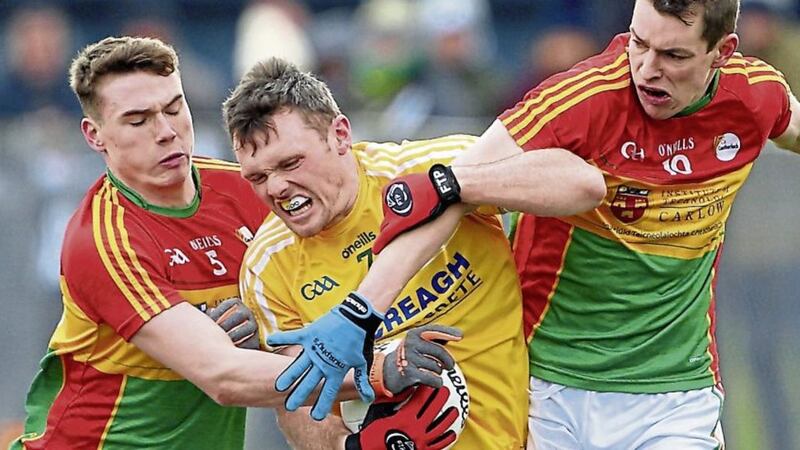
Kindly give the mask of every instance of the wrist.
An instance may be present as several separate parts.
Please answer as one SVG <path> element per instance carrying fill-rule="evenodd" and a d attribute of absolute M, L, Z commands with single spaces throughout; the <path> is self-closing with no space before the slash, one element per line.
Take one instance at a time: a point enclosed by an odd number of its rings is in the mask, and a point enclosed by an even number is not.
<path fill-rule="evenodd" d="M 345 298 L 339 306 L 341 313 L 354 323 L 365 331 L 369 336 L 373 336 L 375 332 L 382 322 L 384 318 L 382 314 L 378 313 L 367 299 L 356 292 L 352 290 Z"/>
<path fill-rule="evenodd" d="M 456 176 L 451 167 L 440 164 L 434 164 L 429 171 L 429 177 L 441 201 L 445 205 L 450 205 L 461 201 L 460 194 L 461 188 Z"/>

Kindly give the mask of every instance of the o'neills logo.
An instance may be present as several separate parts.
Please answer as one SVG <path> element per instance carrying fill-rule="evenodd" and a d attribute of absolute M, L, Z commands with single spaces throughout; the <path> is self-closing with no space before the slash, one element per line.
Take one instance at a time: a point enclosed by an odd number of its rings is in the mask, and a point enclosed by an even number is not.
<path fill-rule="evenodd" d="M 358 250 L 365 247 L 369 244 L 376 239 L 376 234 L 372 231 L 367 232 L 363 232 L 358 235 L 358 238 L 346 247 L 342 249 L 341 256 L 343 259 L 347 259 L 351 256 L 357 253 Z"/>
<path fill-rule="evenodd" d="M 621 184 L 617 189 L 616 194 L 611 202 L 610 209 L 616 218 L 622 222 L 628 224 L 632 223 L 642 218 L 648 206 L 648 198 L 649 190 L 629 187 Z"/>
<path fill-rule="evenodd" d="M 736 134 L 730 133 L 725 133 L 724 135 L 718 136 L 714 139 L 714 145 L 717 159 L 721 161 L 726 162 L 733 160 L 738 153 L 741 147 L 741 143 L 739 138 Z"/>

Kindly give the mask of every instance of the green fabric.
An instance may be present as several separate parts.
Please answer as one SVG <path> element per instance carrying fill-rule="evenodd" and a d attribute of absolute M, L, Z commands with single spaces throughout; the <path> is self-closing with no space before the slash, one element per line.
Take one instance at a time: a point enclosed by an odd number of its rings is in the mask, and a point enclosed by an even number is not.
<path fill-rule="evenodd" d="M 26 417 L 23 437 L 27 438 L 42 434 L 45 430 L 47 417 L 51 406 L 60 390 L 63 383 L 63 368 L 61 359 L 51 348 L 40 362 L 40 370 L 36 375 L 29 390 L 25 405 Z M 21 443 L 17 440 L 10 445 L 9 449 L 22 450 Z"/>
<path fill-rule="evenodd" d="M 147 449 L 159 450 L 182 449 L 200 449 L 241 450 L 244 446 L 244 433 L 246 414 L 246 408 L 230 407 L 223 407 L 217 404 L 199 389 L 188 381 L 157 381 L 128 377 L 123 396 L 104 445 L 104 450 L 122 450 Z"/>
<path fill-rule="evenodd" d="M 711 296 L 712 268 L 716 251 L 694 260 L 687 260 L 636 253 L 617 243 L 576 228 L 567 252 L 559 283 L 540 327 L 536 330 L 529 347 L 532 375 L 553 382 L 589 390 L 640 393 L 666 392 L 700 388 L 715 384 L 710 369 L 708 314 Z"/>
<path fill-rule="evenodd" d="M 720 72 L 718 69 L 714 75 L 704 95 L 699 99 L 676 114 L 674 117 L 682 117 L 690 115 L 698 111 L 710 103 L 716 93 L 719 84 Z"/>
<path fill-rule="evenodd" d="M 147 449 L 158 450 L 191 449 L 240 450 L 244 448 L 244 434 L 246 415 L 246 408 L 220 406 L 198 388 L 186 380 L 174 381 L 162 381 L 146 380 L 129 376 L 126 381 L 123 396 L 103 446 L 103 450 L 122 450 Z M 50 350 L 41 363 L 41 369 L 34 380 L 26 402 L 27 417 L 24 437 L 35 437 L 44 431 L 49 410 L 62 386 L 63 370 L 60 357 Z M 22 450 L 20 442 L 14 442 L 9 449 Z"/>
<path fill-rule="evenodd" d="M 178 218 L 187 218 L 192 216 L 198 210 L 200 203 L 200 185 L 200 174 L 198 169 L 192 164 L 192 178 L 196 189 L 194 197 L 191 203 L 185 207 L 179 208 L 171 208 L 154 205 L 147 202 L 144 198 L 113 175 L 111 171 L 107 169 L 107 175 L 112 184 L 129 200 L 141 208 L 155 213 L 161 215 Z"/>

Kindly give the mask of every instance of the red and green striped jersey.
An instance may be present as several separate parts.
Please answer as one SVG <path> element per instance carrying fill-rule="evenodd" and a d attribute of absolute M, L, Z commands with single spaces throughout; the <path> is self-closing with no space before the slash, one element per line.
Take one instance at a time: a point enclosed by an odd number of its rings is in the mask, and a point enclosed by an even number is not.
<path fill-rule="evenodd" d="M 244 436 L 245 409 L 219 406 L 197 387 L 132 345 L 129 341 L 148 320 L 184 300 L 203 310 L 214 306 L 224 299 L 238 295 L 238 276 L 245 248 L 268 211 L 239 173 L 238 166 L 229 162 L 194 157 L 191 174 L 199 191 L 191 205 L 181 210 L 160 208 L 149 204 L 109 174 L 100 178 L 90 189 L 67 226 L 61 257 L 61 287 L 64 311 L 27 398 L 25 433 L 12 448 L 60 450 L 73 449 L 242 449 Z"/>
<path fill-rule="evenodd" d="M 671 119 L 658 121 L 644 114 L 632 84 L 627 52 L 628 34 L 621 34 L 602 53 L 546 80 L 500 118 L 520 147 L 526 150 L 554 147 L 566 148 L 603 171 L 608 192 L 600 208 L 567 218 L 521 217 L 516 230 L 515 253 L 523 292 L 526 336 L 529 340 L 531 374 L 549 381 L 588 390 L 654 393 L 702 388 L 720 383 L 715 335 L 715 280 L 727 218 L 736 195 L 768 138 L 775 138 L 786 130 L 790 117 L 788 88 L 781 74 L 762 61 L 737 54 L 717 71 L 704 99 Z"/>

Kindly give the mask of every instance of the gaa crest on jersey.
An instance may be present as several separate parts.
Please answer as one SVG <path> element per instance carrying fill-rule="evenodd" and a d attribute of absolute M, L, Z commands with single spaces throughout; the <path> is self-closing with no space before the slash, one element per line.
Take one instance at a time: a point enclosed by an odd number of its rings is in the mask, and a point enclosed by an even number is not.
<path fill-rule="evenodd" d="M 741 148 L 741 143 L 740 139 L 736 134 L 730 133 L 725 133 L 725 134 L 715 137 L 714 141 L 714 145 L 717 159 L 721 161 L 726 162 L 733 160 L 736 156 Z"/>
<path fill-rule="evenodd" d="M 408 216 L 412 210 L 413 202 L 410 189 L 406 183 L 401 181 L 399 181 L 390 185 L 386 191 L 385 202 L 388 207 L 395 213 L 401 216 Z"/>
<path fill-rule="evenodd" d="M 645 189 L 635 188 L 624 185 L 619 185 L 617 189 L 615 196 L 611 202 L 610 207 L 611 211 L 617 219 L 626 224 L 630 224 L 635 222 L 642 218 L 649 204 L 648 199 L 649 189 Z"/>

